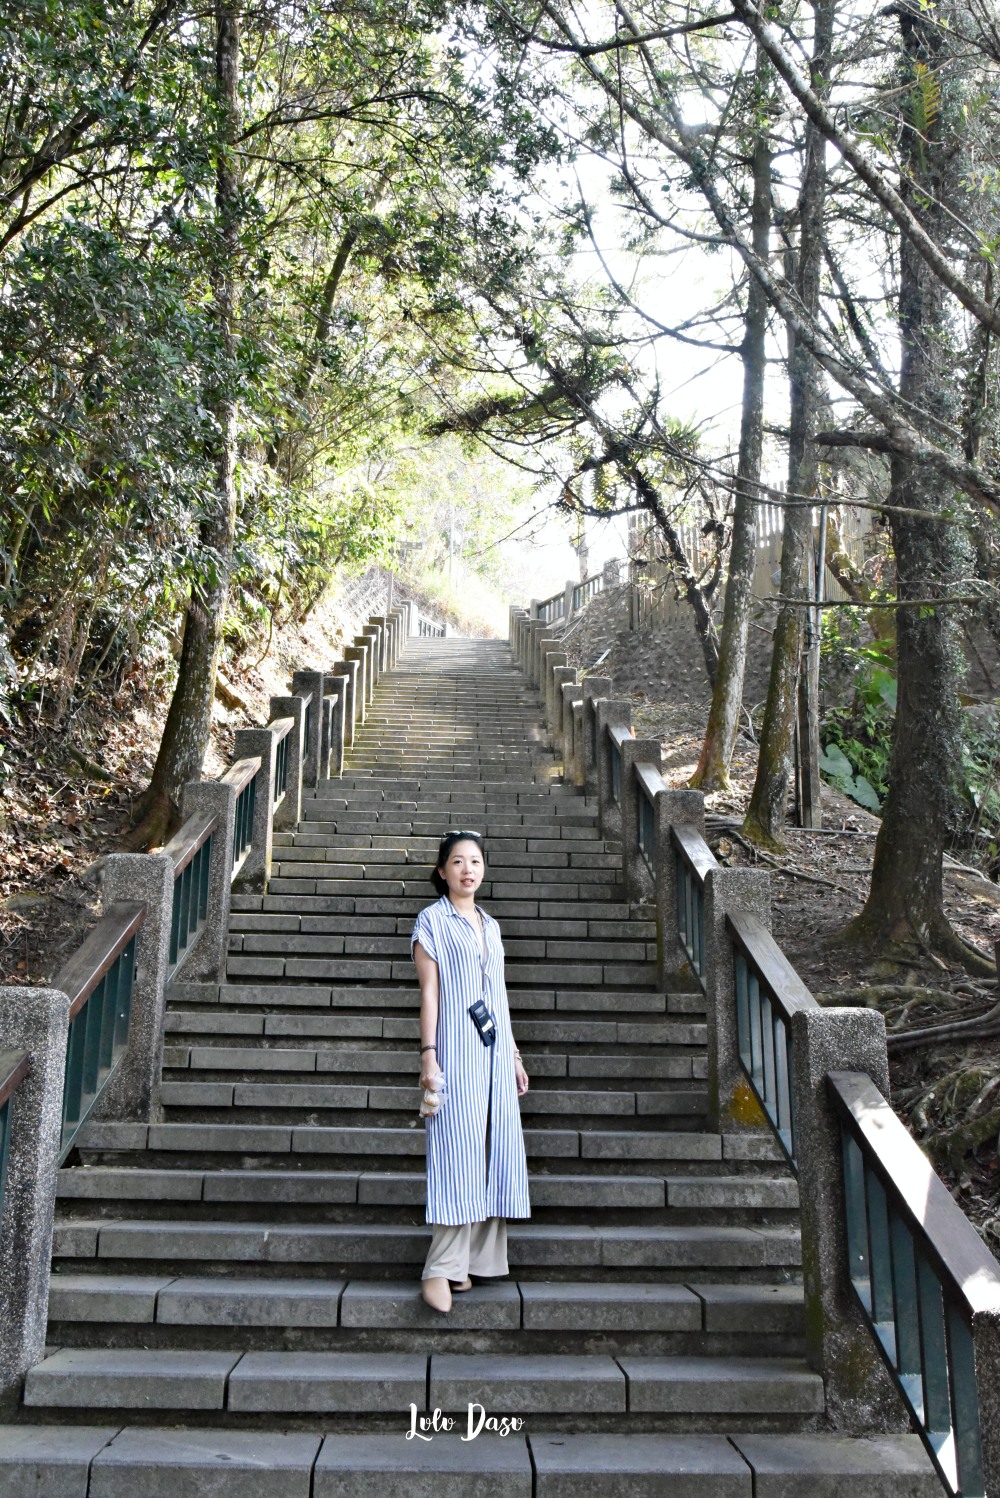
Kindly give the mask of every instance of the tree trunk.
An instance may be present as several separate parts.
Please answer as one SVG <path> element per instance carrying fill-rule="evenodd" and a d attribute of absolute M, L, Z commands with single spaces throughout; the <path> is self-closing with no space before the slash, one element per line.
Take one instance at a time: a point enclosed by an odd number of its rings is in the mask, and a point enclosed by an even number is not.
<path fill-rule="evenodd" d="M 812 513 L 808 506 L 795 504 L 784 511 L 780 589 L 783 600 L 776 622 L 768 692 L 755 782 L 743 830 L 749 838 L 770 847 L 782 847 L 797 702 L 798 675 L 805 615 L 805 564 L 811 555 Z M 799 205 L 799 243 L 794 276 L 800 304 L 812 318 L 817 316 L 823 255 L 822 227 L 826 190 L 825 141 L 817 128 L 808 120 L 805 132 L 805 159 Z M 818 466 L 814 441 L 821 390 L 819 370 L 812 356 L 790 327 L 789 336 L 790 433 L 789 438 L 789 491 L 799 496 L 815 494 L 818 482 Z M 815 91 L 825 95 L 827 89 L 835 0 L 818 0 L 814 7 L 815 23 L 812 74 Z"/>
<path fill-rule="evenodd" d="M 742 702 L 757 542 L 757 521 L 762 444 L 768 298 L 758 279 L 750 276 L 742 347 L 743 393 L 737 479 L 734 501 L 732 532 L 717 669 L 705 738 L 691 785 L 709 792 L 729 786 L 729 766 L 735 745 Z M 763 260 L 768 259 L 771 218 L 771 141 L 766 129 L 758 130 L 753 153 L 753 194 L 751 223 L 753 250 Z M 762 53 L 758 53 L 756 97 L 763 100 L 769 67 Z"/>
<path fill-rule="evenodd" d="M 230 589 L 236 517 L 237 402 L 235 395 L 235 365 L 237 338 L 237 258 L 239 246 L 240 174 L 236 151 L 241 123 L 240 90 L 240 12 L 233 0 L 217 0 L 215 11 L 215 72 L 218 139 L 216 175 L 216 219 L 218 240 L 212 277 L 214 312 L 221 356 L 221 375 L 214 372 L 205 403 L 213 411 L 217 427 L 214 486 L 206 498 L 206 511 L 199 528 L 200 549 L 206 564 L 207 580 L 193 588 L 185 614 L 183 642 L 177 678 L 151 782 L 142 806 L 143 820 L 131 838 L 134 844 L 160 841 L 176 817 L 184 784 L 199 776 L 210 736 L 217 667 Z"/>
<path fill-rule="evenodd" d="M 942 865 L 948 830 L 955 807 L 957 766 L 961 763 L 961 719 L 957 685 L 961 659 L 960 624 L 953 607 L 905 607 L 906 600 L 954 594 L 961 572 L 954 526 L 904 512 L 907 506 L 935 512 L 952 504 L 953 495 L 942 492 L 939 478 L 920 464 L 895 455 L 891 465 L 891 501 L 896 508 L 889 517 L 896 561 L 898 608 L 897 613 L 897 707 L 887 795 L 877 840 L 868 899 L 851 932 L 883 950 L 889 945 L 932 946 L 964 961 L 977 959 L 950 929 L 943 910 Z M 920 100 L 930 69 L 941 79 L 942 18 L 907 9 L 902 18 L 904 71 L 903 190 L 910 207 L 938 243 L 946 242 L 949 226 L 947 206 L 961 174 L 954 133 L 941 128 L 947 102 L 930 122 Z M 945 289 L 926 262 L 905 238 L 900 247 L 899 325 L 902 358 L 900 388 L 905 399 L 938 419 L 955 421 L 957 396 L 942 352 L 951 331 Z M 979 955 L 984 971 L 993 967 Z"/>

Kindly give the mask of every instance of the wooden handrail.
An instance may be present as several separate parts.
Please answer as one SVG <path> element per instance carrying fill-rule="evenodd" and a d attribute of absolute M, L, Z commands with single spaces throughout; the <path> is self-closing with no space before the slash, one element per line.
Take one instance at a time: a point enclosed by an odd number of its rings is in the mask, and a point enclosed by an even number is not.
<path fill-rule="evenodd" d="M 53 987 L 67 994 L 70 1001 L 69 1018 L 73 1018 L 84 1006 L 91 994 L 145 921 L 147 910 L 146 903 L 120 902 L 112 905 L 87 936 L 81 946 L 69 959 L 53 982 Z"/>
<path fill-rule="evenodd" d="M 717 861 L 704 839 L 694 826 L 686 824 L 671 826 L 671 837 L 674 844 L 681 852 L 700 884 L 704 884 L 705 874 L 718 867 Z"/>
<path fill-rule="evenodd" d="M 294 727 L 295 723 L 295 719 L 291 717 L 287 717 L 273 720 L 266 726 L 275 733 L 275 744 L 280 743 L 291 731 Z"/>
<path fill-rule="evenodd" d="M 219 779 L 220 783 L 232 784 L 238 796 L 248 783 L 260 771 L 261 765 L 260 755 L 236 761 Z"/>
<path fill-rule="evenodd" d="M 770 932 L 757 918 L 743 911 L 734 911 L 726 913 L 726 925 L 731 936 L 758 976 L 764 980 L 771 1000 L 788 1021 L 797 1010 L 817 1008 L 817 1002 L 796 971 Z"/>
<path fill-rule="evenodd" d="M 31 1059 L 29 1053 L 10 1050 L 0 1052 L 0 1107 L 7 1103 L 31 1070 Z"/>
<path fill-rule="evenodd" d="M 650 803 L 654 803 L 656 795 L 661 791 L 668 788 L 659 770 L 650 762 L 635 763 L 633 768 L 640 787 Z"/>
<path fill-rule="evenodd" d="M 163 849 L 163 853 L 172 858 L 174 865 L 174 875 L 175 879 L 191 861 L 195 855 L 217 828 L 219 824 L 218 816 L 205 813 L 201 813 L 189 818 L 174 837 Z"/>

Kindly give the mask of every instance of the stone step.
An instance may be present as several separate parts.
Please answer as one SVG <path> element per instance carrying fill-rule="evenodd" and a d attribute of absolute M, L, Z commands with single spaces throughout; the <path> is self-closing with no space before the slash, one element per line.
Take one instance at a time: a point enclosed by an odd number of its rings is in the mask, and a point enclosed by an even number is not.
<path fill-rule="evenodd" d="M 323 1207 L 333 1204 L 424 1206 L 426 1195 L 424 1172 L 232 1170 L 204 1171 L 89 1166 L 59 1171 L 58 1194 L 60 1201 L 169 1203 L 184 1202 L 256 1204 L 260 1203 Z M 799 1202 L 795 1179 L 789 1176 L 564 1175 L 531 1173 L 530 1185 L 532 1208 L 655 1209 L 756 1211 L 762 1209 L 794 1209 Z"/>
<path fill-rule="evenodd" d="M 228 946 L 229 953 L 292 956 L 330 956 L 348 958 L 358 956 L 409 958 L 411 947 L 410 935 L 375 933 L 366 934 L 334 934 L 266 929 L 258 932 L 230 932 Z M 549 962 L 602 963 L 609 961 L 629 963 L 654 962 L 656 953 L 655 943 L 625 939 L 608 941 L 584 936 L 576 939 L 510 939 L 505 936 L 504 945 L 508 965 L 526 959 Z"/>
<path fill-rule="evenodd" d="M 248 911 L 232 913 L 229 926 L 230 934 L 259 934 L 345 936 L 357 938 L 396 937 L 406 939 L 407 951 L 414 920 L 410 917 L 393 915 L 311 914 L 285 912 Z M 656 943 L 656 922 L 622 916 L 616 919 L 556 919 L 542 918 L 505 920 L 502 928 L 507 955 L 518 955 L 512 943 L 527 940 L 619 941 L 630 943 Z"/>
<path fill-rule="evenodd" d="M 240 953 L 228 956 L 226 972 L 229 979 L 277 979 L 322 981 L 336 978 L 347 983 L 366 981 L 383 982 L 390 981 L 414 983 L 414 969 L 411 959 L 346 957 L 298 957 L 291 954 L 275 955 Z M 509 990 L 520 984 L 529 985 L 562 982 L 568 985 L 586 985 L 601 989 L 629 984 L 653 986 L 657 976 L 655 963 L 602 961 L 569 963 L 546 959 L 531 962 L 511 961 L 506 964 L 506 979 Z M 512 1010 L 518 1000 L 511 994 Z M 292 996 L 284 1002 L 299 1002 Z"/>
<path fill-rule="evenodd" d="M 306 1047 L 249 1047 L 230 1044 L 203 1046 L 166 1046 L 163 1067 L 172 1072 L 238 1071 L 252 1075 L 259 1073 L 294 1073 L 378 1075 L 392 1074 L 412 1080 L 418 1072 L 418 1054 L 412 1049 L 367 1048 L 357 1042 L 317 1050 Z M 591 1088 L 598 1081 L 632 1082 L 645 1079 L 691 1079 L 693 1066 L 701 1059 L 689 1052 L 640 1054 L 570 1054 L 523 1051 L 531 1077 L 541 1083 L 554 1078 L 587 1080 Z"/>
<path fill-rule="evenodd" d="M 70 1323 L 207 1327 L 240 1327 L 404 1331 L 441 1326 L 439 1318 L 422 1300 L 419 1281 L 330 1280 L 326 1278 L 269 1279 L 221 1276 L 196 1278 L 161 1275 L 114 1275 L 95 1273 L 61 1273 L 53 1277 L 49 1320 L 64 1327 Z M 455 1297 L 448 1330 L 558 1332 L 612 1335 L 634 1333 L 698 1333 L 707 1338 L 746 1336 L 789 1340 L 801 1336 L 803 1321 L 802 1287 L 794 1284 L 760 1285 L 505 1280 L 494 1284 L 479 1282 L 465 1295 Z"/>
<path fill-rule="evenodd" d="M 412 963 L 405 964 L 405 986 L 391 987 L 387 984 L 372 984 L 364 986 L 268 982 L 194 983 L 176 982 L 169 987 L 166 998 L 173 1005 L 186 1003 L 252 1010 L 262 1007 L 267 1010 L 366 1009 L 402 1011 L 402 1018 L 415 1016 L 417 987 Z M 520 1024 L 525 1017 L 546 1011 L 562 1014 L 626 1014 L 643 1017 L 650 1022 L 664 1020 L 668 1014 L 704 1015 L 704 997 L 700 994 L 665 994 L 652 991 L 628 990 L 600 985 L 599 989 L 509 987 L 510 1008 Z"/>
<path fill-rule="evenodd" d="M 161 1087 L 161 1103 L 170 1110 L 195 1109 L 205 1121 L 219 1117 L 227 1110 L 259 1110 L 263 1119 L 287 1109 L 301 1110 L 311 1115 L 346 1112 L 353 1115 L 359 1112 L 416 1114 L 422 1094 L 418 1086 L 348 1085 L 277 1082 L 164 1082 Z M 537 1084 L 519 1101 L 522 1115 L 568 1116 L 578 1123 L 585 1119 L 705 1116 L 708 1104 L 706 1089 L 690 1086 L 655 1091 L 551 1090 Z"/>
<path fill-rule="evenodd" d="M 941 1485 L 916 1435 L 852 1438 L 828 1433 L 630 1434 L 547 1433 L 495 1427 L 470 1440 L 481 1414 L 477 1407 L 470 1430 L 467 1410 L 454 1410 L 449 1428 L 424 1439 L 407 1439 L 407 1430 L 368 1434 L 279 1434 L 257 1430 L 152 1426 L 19 1424 L 0 1426 L 0 1491 L 18 1498 L 234 1498 L 371 1498 L 407 1498 L 435 1493 L 450 1498 L 478 1498 L 501 1492 L 509 1498 L 722 1498 L 864 1498 L 938 1498 Z"/>
<path fill-rule="evenodd" d="M 824 1408 L 823 1381 L 798 1360 L 652 1356 L 443 1354 L 274 1351 L 62 1348 L 28 1370 L 23 1400 L 26 1409 L 223 1411 L 243 1415 L 409 1414 L 410 1404 L 452 1411 L 480 1401 L 488 1408 L 523 1417 L 555 1414 L 622 1415 L 628 1412 L 736 1416 L 821 1414 Z"/>
<path fill-rule="evenodd" d="M 307 1041 L 313 1039 L 333 1040 L 346 1039 L 418 1042 L 420 1019 L 379 1014 L 254 1013 L 223 1010 L 216 1004 L 201 1010 L 185 1009 L 168 1010 L 165 1016 L 165 1032 L 168 1037 L 211 1037 L 218 1045 L 253 1036 Z M 629 1021 L 562 1019 L 544 1020 L 522 1018 L 517 1021 L 517 1041 L 525 1054 L 535 1054 L 534 1047 L 559 1046 L 578 1052 L 593 1046 L 655 1046 L 659 1051 L 706 1046 L 706 1025 L 672 1018 L 660 1021 Z M 174 1056 L 171 1064 L 179 1064 Z"/>
<path fill-rule="evenodd" d="M 590 902 L 621 901 L 623 888 L 621 878 L 606 878 L 609 871 L 577 871 L 572 878 L 565 880 L 552 879 L 486 880 L 481 888 L 483 904 L 492 912 L 497 901 L 566 901 L 578 899 Z M 429 879 L 413 877 L 399 878 L 333 876 L 327 877 L 275 876 L 269 887 L 270 894 L 300 896 L 321 895 L 337 897 L 377 897 L 418 901 L 417 910 L 428 903 Z"/>
<path fill-rule="evenodd" d="M 238 914 L 257 912 L 303 916 L 340 914 L 376 918 L 388 915 L 401 922 L 413 917 L 428 904 L 428 890 L 421 897 L 377 897 L 355 896 L 344 899 L 328 896 L 302 896 L 243 894 L 233 896 L 232 911 Z M 500 920 L 533 918 L 612 921 L 634 919 L 649 923 L 648 907 L 631 907 L 624 900 L 584 901 L 544 900 L 532 890 L 530 898 L 490 901 L 488 911 Z"/>
<path fill-rule="evenodd" d="M 407 1266 L 416 1272 L 426 1259 L 428 1232 L 426 1227 L 385 1224 L 242 1222 L 135 1218 L 122 1220 L 75 1218 L 56 1221 L 53 1256 L 66 1260 L 111 1260 L 133 1264 L 162 1263 L 302 1265 L 323 1263 L 335 1273 L 360 1266 Z M 801 1260 L 797 1230 L 765 1225 L 755 1227 L 680 1225 L 608 1227 L 513 1222 L 508 1230 L 508 1256 L 512 1268 L 586 1268 L 594 1273 L 635 1268 L 682 1272 L 714 1270 L 796 1268 Z"/>
<path fill-rule="evenodd" d="M 341 1156 L 366 1159 L 376 1155 L 418 1157 L 424 1155 L 424 1132 L 414 1124 L 411 1128 L 325 1127 L 282 1125 L 159 1123 L 88 1123 L 83 1126 L 77 1146 L 84 1154 L 130 1152 L 130 1164 L 148 1166 L 147 1154 L 237 1155 L 247 1159 L 289 1156 Z M 784 1163 L 780 1150 L 769 1133 L 727 1134 L 675 1130 L 643 1131 L 587 1131 L 530 1128 L 523 1131 L 528 1157 L 556 1160 L 681 1161 L 698 1163 L 721 1162 L 740 1165 Z"/>

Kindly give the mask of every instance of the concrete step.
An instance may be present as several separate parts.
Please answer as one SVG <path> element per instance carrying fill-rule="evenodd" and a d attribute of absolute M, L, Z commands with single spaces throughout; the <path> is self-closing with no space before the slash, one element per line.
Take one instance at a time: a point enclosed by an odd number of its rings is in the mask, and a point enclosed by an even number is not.
<path fill-rule="evenodd" d="M 272 955 L 253 953 L 241 953 L 227 957 L 227 979 L 341 980 L 345 983 L 396 981 L 414 983 L 414 968 L 411 960 L 390 957 L 298 957 L 292 954 Z M 529 962 L 513 960 L 506 964 L 506 981 L 509 989 L 521 984 L 533 986 L 560 983 L 613 989 L 629 983 L 653 987 L 657 975 L 655 962 L 614 962 L 616 961 L 572 962 L 546 959 Z"/>
<path fill-rule="evenodd" d="M 354 1040 L 316 1050 L 307 1045 L 284 1047 L 269 1045 L 249 1047 L 232 1043 L 188 1046 L 167 1045 L 164 1052 L 164 1066 L 176 1081 L 177 1074 L 238 1071 L 252 1078 L 258 1073 L 335 1074 L 368 1075 L 384 1078 L 388 1074 L 411 1082 L 419 1070 L 419 1056 L 413 1047 L 390 1049 L 391 1042 L 370 1047 Z M 591 1087 L 613 1080 L 616 1086 L 645 1079 L 691 1079 L 700 1051 L 692 1056 L 692 1049 L 635 1054 L 622 1050 L 612 1054 L 573 1054 L 525 1049 L 528 1043 L 522 1034 L 520 1041 L 530 1075 L 540 1083 L 557 1079 L 587 1081 Z"/>
<path fill-rule="evenodd" d="M 203 1171 L 90 1166 L 60 1170 L 57 1193 L 61 1201 L 156 1203 L 184 1202 L 260 1204 L 328 1207 L 331 1203 L 370 1206 L 424 1206 L 426 1191 L 424 1172 L 233 1170 Z M 552 1174 L 533 1173 L 530 1182 L 532 1208 L 655 1209 L 756 1211 L 769 1209 L 790 1210 L 798 1206 L 798 1189 L 793 1176 L 740 1176 Z"/>
<path fill-rule="evenodd" d="M 355 1271 L 359 1265 L 401 1267 L 417 1272 L 427 1255 L 427 1227 L 377 1223 L 343 1224 L 146 1219 L 63 1218 L 55 1224 L 53 1256 L 66 1260 L 110 1260 L 133 1264 L 198 1264 L 213 1268 L 219 1264 L 324 1265 L 333 1273 Z M 594 1274 L 631 1268 L 680 1272 L 715 1270 L 797 1268 L 800 1262 L 798 1231 L 785 1227 L 629 1226 L 623 1228 L 514 1222 L 508 1229 L 508 1255 L 512 1269 L 586 1268 Z"/>
<path fill-rule="evenodd" d="M 476 1408 L 471 1429 L 467 1410 L 452 1411 L 449 1428 L 427 1426 L 429 1438 L 409 1440 L 407 1430 L 370 1434 L 279 1434 L 256 1430 L 106 1424 L 59 1426 L 24 1423 L 0 1427 L 0 1491 L 22 1498 L 210 1498 L 371 1498 L 408 1498 L 435 1493 L 451 1498 L 478 1498 L 501 1492 L 509 1498 L 730 1498 L 878 1498 L 938 1498 L 941 1485 L 916 1435 L 856 1439 L 830 1434 L 732 1433 L 711 1435 L 641 1433 L 596 1434 L 492 1429 L 470 1440 L 482 1413 Z"/>
<path fill-rule="evenodd" d="M 798 1360 L 635 1356 L 457 1354 L 373 1353 L 212 1350 L 63 1348 L 34 1366 L 27 1374 L 23 1400 L 26 1409 L 224 1411 L 240 1415 L 409 1414 L 409 1406 L 459 1410 L 477 1402 L 515 1416 L 578 1414 L 617 1415 L 628 1413 L 808 1416 L 823 1413 L 823 1381 Z"/>
<path fill-rule="evenodd" d="M 330 1127 L 169 1123 L 147 1124 L 89 1122 L 82 1128 L 77 1147 L 84 1156 L 127 1153 L 129 1163 L 148 1168 L 150 1155 L 164 1154 L 170 1159 L 179 1154 L 211 1156 L 234 1154 L 246 1160 L 292 1157 L 342 1156 L 347 1159 L 400 1156 L 415 1159 L 424 1155 L 424 1132 L 415 1125 L 408 1128 Z M 781 1152 L 769 1133 L 719 1135 L 711 1132 L 616 1130 L 528 1129 L 523 1132 L 529 1158 L 594 1160 L 687 1162 L 701 1166 L 718 1162 L 738 1165 L 783 1163 Z"/>
<path fill-rule="evenodd" d="M 93 1273 L 58 1273 L 52 1282 L 50 1319 L 65 1331 L 71 1323 L 179 1327 L 242 1327 L 357 1331 L 441 1329 L 441 1321 L 421 1298 L 419 1281 L 334 1280 L 304 1276 L 288 1279 L 212 1275 L 200 1278 L 165 1275 L 134 1275 Z M 801 1286 L 793 1284 L 710 1284 L 507 1280 L 496 1283 L 477 1282 L 467 1294 L 456 1297 L 447 1325 L 448 1331 L 517 1331 L 595 1335 L 691 1333 L 707 1338 L 753 1337 L 789 1341 L 802 1336 L 803 1311 Z"/>
<path fill-rule="evenodd" d="M 419 1040 L 419 1019 L 377 1014 L 264 1013 L 223 1009 L 214 1002 L 203 1009 L 183 1008 L 168 1010 L 164 1020 L 168 1047 L 180 1036 L 203 1037 L 211 1044 L 238 1044 L 240 1039 L 254 1036 L 301 1041 L 347 1039 L 391 1042 Z M 564 1019 L 539 1020 L 521 1017 L 517 1024 L 517 1040 L 524 1054 L 534 1054 L 534 1047 L 557 1046 L 573 1053 L 595 1046 L 651 1046 L 663 1052 L 691 1048 L 702 1049 L 707 1041 L 705 1024 L 677 1019 L 627 1021 Z"/>
<path fill-rule="evenodd" d="M 405 986 L 390 986 L 389 982 L 356 986 L 346 983 L 229 982 L 222 984 L 174 982 L 166 992 L 169 1004 L 193 1004 L 250 1010 L 312 1010 L 316 1009 L 398 1011 L 401 1016 L 413 1016 L 416 1008 L 415 976 L 412 962 L 405 965 Z M 585 988 L 528 985 L 515 987 L 508 968 L 508 989 L 511 1011 L 517 1022 L 542 1012 L 597 1015 L 626 1014 L 643 1017 L 647 1023 L 665 1019 L 668 1014 L 701 1016 L 704 1012 L 704 997 L 699 994 L 663 994 L 652 990 L 623 989 L 615 985 Z M 556 977 L 574 982 L 564 964 Z"/>

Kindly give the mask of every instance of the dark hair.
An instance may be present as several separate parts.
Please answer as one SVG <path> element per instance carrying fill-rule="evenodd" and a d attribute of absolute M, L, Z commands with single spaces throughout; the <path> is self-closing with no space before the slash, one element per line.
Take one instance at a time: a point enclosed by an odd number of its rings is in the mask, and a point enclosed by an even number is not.
<path fill-rule="evenodd" d="M 483 856 L 484 865 L 486 861 L 486 852 L 481 834 L 476 831 L 450 830 L 441 840 L 435 865 L 430 875 L 431 882 L 438 894 L 442 896 L 448 894 L 448 884 L 439 871 L 445 864 L 454 846 L 463 841 L 473 841 L 478 847 Z"/>

